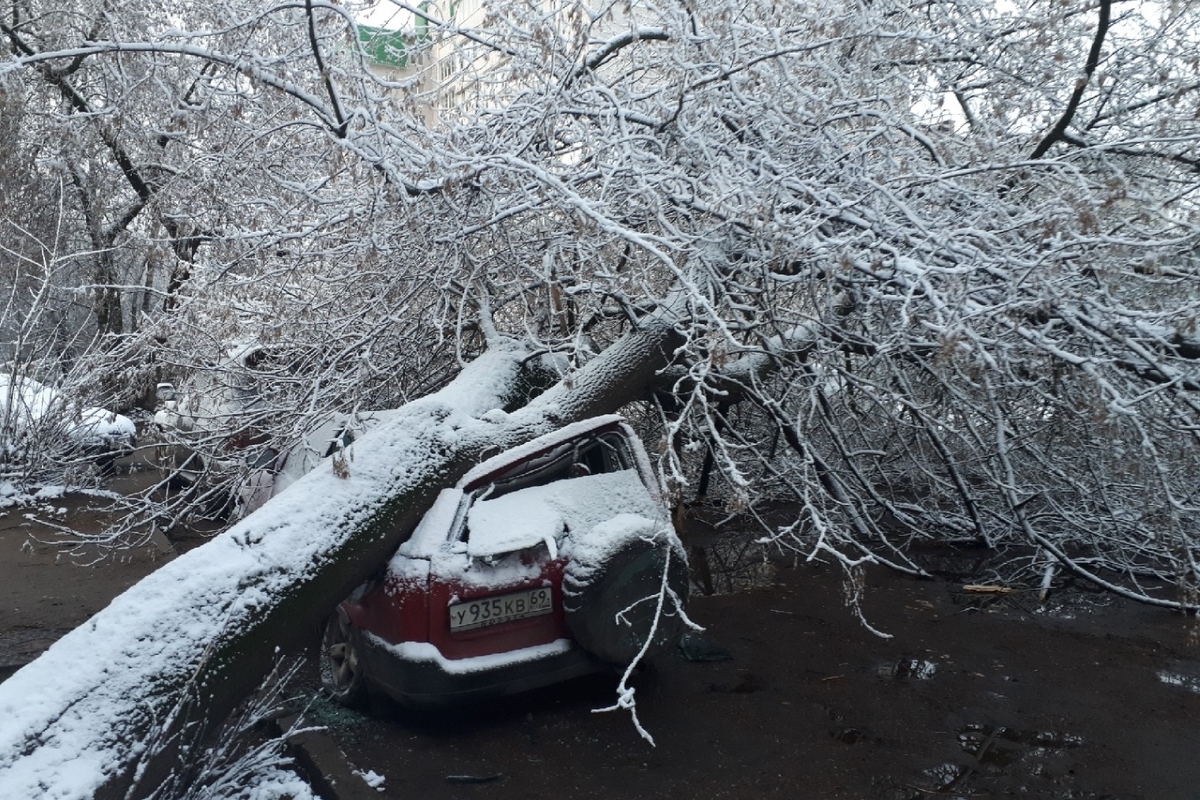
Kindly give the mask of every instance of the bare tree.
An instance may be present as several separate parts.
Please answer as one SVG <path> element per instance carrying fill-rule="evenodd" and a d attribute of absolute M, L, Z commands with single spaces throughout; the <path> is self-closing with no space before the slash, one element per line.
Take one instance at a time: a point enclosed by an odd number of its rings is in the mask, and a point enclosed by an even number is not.
<path fill-rule="evenodd" d="M 228 344 L 252 340 L 276 347 L 286 368 L 256 377 L 268 398 L 252 424 L 272 443 L 284 442 L 328 409 L 396 404 L 434 387 L 481 347 L 488 326 L 584 363 L 678 289 L 689 297 L 678 383 L 661 419 L 668 440 L 711 449 L 735 506 L 791 498 L 803 509 L 793 525 L 767 532 L 778 545 L 855 564 L 866 558 L 919 572 L 903 553 L 912 538 L 968 537 L 991 546 L 1016 542 L 1110 587 L 1162 605 L 1194 605 L 1192 456 L 1196 406 L 1194 130 L 1198 86 L 1183 68 L 1196 43 L 1191 9 L 985 9 L 949 3 L 930 10 L 893 2 L 853 8 L 748 6 L 603 8 L 510 6 L 460 22 L 425 13 L 436 43 L 454 43 L 456 88 L 474 97 L 453 125 L 425 126 L 418 79 L 385 82 L 370 74 L 346 9 L 315 3 L 217 8 L 184 16 L 192 28 L 150 26 L 142 15 L 84 14 L 51 32 L 47 16 L 20 12 L 5 28 L 13 56 L 4 71 L 29 96 L 62 103 L 81 143 L 109 164 L 107 229 L 152 207 L 176 254 L 162 309 L 145 317 L 129 346 L 169 373 L 215 368 Z M 664 476 L 682 491 L 698 469 L 664 448 Z M 724 368 L 746 357 L 770 361 L 743 383 Z M 107 114 L 88 113 L 71 97 L 102 89 Z"/>
<path fill-rule="evenodd" d="M 1197 608 L 1197 439 L 1200 429 L 1195 128 L 1200 88 L 1194 77 L 1198 10 L 1186 4 L 1152 7 L 887 3 L 723 3 L 656 5 L 499 4 L 468 20 L 422 11 L 432 33 L 415 50 L 454 43 L 456 92 L 476 98 L 440 126 L 426 125 L 420 80 L 373 77 L 345 7 L 231 4 L 181 11 L 171 26 L 106 12 L 56 38 L 34 13 L 0 30 L 15 46 L 0 75 L 38 103 L 64 102 L 51 76 L 68 69 L 73 86 L 106 86 L 105 114 L 66 115 L 107 164 L 109 184 L 130 209 L 141 199 L 97 125 L 106 124 L 138 170 L 167 176 L 128 229 L 174 249 L 175 266 L 158 286 L 166 295 L 113 354 L 153 354 L 155 370 L 212 370 L 229 344 L 255 340 L 274 348 L 283 367 L 257 375 L 264 401 L 247 421 L 279 445 L 331 410 L 396 405 L 443 383 L 458 367 L 506 336 L 565 359 L 564 392 L 595 365 L 621 364 L 612 347 L 667 314 L 670 351 L 654 381 L 615 369 L 592 385 L 658 389 L 641 403 L 656 435 L 662 481 L 681 500 L 702 480 L 708 493 L 752 514 L 779 500 L 795 513 L 758 531 L 777 547 L 847 567 L 878 562 L 919 574 L 912 542 L 950 539 L 1013 550 L 1011 581 L 1038 580 L 1049 561 L 1123 595 L 1171 608 Z M 339 564 L 380 558 L 374 550 L 336 555 Z M 130 385 L 148 380 L 140 365 L 122 367 Z M 351 585 L 337 580 L 312 609 Z"/>

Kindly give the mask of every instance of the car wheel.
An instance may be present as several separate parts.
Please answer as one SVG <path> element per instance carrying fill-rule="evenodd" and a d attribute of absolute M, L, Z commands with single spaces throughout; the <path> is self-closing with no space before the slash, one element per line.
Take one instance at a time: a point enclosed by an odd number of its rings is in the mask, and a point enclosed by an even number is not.
<path fill-rule="evenodd" d="M 627 664 L 640 653 L 653 627 L 654 637 L 647 651 L 648 655 L 677 640 L 682 630 L 682 618 L 669 594 L 664 600 L 663 615 L 655 622 L 664 569 L 669 559 L 667 585 L 682 603 L 686 602 L 689 582 L 686 560 L 677 538 L 668 530 L 655 530 L 649 519 L 645 527 L 630 534 L 617 545 L 604 548 L 604 553 L 592 556 L 589 548 L 574 548 L 564 576 L 563 587 L 567 626 L 581 647 L 602 660 L 614 664 Z"/>
<path fill-rule="evenodd" d="M 349 619 L 342 610 L 338 609 L 327 622 L 322 640 L 320 656 L 320 674 L 323 687 L 339 703 L 353 707 L 360 707 L 367 701 L 367 693 L 363 672 L 363 666 Z"/>

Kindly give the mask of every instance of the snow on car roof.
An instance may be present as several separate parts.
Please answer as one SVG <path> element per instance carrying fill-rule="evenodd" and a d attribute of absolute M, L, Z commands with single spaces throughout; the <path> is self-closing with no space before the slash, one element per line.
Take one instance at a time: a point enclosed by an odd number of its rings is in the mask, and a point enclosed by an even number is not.
<path fill-rule="evenodd" d="M 18 413 L 26 414 L 35 419 L 39 418 L 57 398 L 58 392 L 32 378 L 23 376 L 14 377 L 7 373 L 0 373 L 0 412 L 7 411 L 11 399 L 15 404 Z"/>
<path fill-rule="evenodd" d="M 100 407 L 91 406 L 72 408 L 68 398 L 55 388 L 27 376 L 15 376 L 0 371 L 0 414 L 7 417 L 19 427 L 34 425 L 43 422 L 43 417 L 53 410 L 60 415 L 61 428 L 82 444 L 91 444 L 106 438 L 133 437 L 137 428 L 128 417 Z"/>
<path fill-rule="evenodd" d="M 485 558 L 532 547 L 544 542 L 552 555 L 557 555 L 557 542 L 566 529 L 572 536 L 584 536 L 598 525 L 623 513 L 633 513 L 653 519 L 664 516 L 664 511 L 652 497 L 635 469 L 616 472 L 582 476 L 517 490 L 494 499 L 476 501 L 468 515 L 469 535 L 466 552 L 473 558 Z"/>

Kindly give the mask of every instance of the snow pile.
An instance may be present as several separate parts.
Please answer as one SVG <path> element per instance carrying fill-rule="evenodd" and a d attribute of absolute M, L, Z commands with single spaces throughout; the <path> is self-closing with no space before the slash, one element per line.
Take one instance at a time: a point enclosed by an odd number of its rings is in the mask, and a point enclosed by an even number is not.
<path fill-rule="evenodd" d="M 371 788 L 379 792 L 385 791 L 384 786 L 386 777 L 377 773 L 372 770 L 354 770 L 353 774 L 359 777 Z"/>
<path fill-rule="evenodd" d="M 601 523 L 622 514 L 636 514 L 653 519 L 664 515 L 662 507 L 652 498 L 635 470 L 583 476 L 518 490 L 492 500 L 482 500 L 475 503 L 468 514 L 468 555 L 477 559 L 532 547 L 544 541 L 552 554 L 557 553 L 557 545 L 565 531 L 574 539 L 579 539 Z"/>
<path fill-rule="evenodd" d="M 0 509 L 15 507 L 31 507 L 38 513 L 61 515 L 66 513 L 66 509 L 52 502 L 64 498 L 68 493 L 116 500 L 122 496 L 117 493 L 109 490 L 78 486 L 69 487 L 61 484 L 51 484 L 39 486 L 20 486 L 10 481 L 0 481 Z"/>
<path fill-rule="evenodd" d="M 0 509 L 21 505 L 26 505 L 33 501 L 33 497 L 13 483 L 9 481 L 0 481 Z"/>
<path fill-rule="evenodd" d="M 0 373 L 0 421 L 9 431 L 21 435 L 27 432 L 53 426 L 78 447 L 112 449 L 118 446 L 132 445 L 136 435 L 136 426 L 129 417 L 98 407 L 84 407 L 73 413 L 68 400 L 56 390 L 28 377 Z"/>
<path fill-rule="evenodd" d="M 319 800 L 307 782 L 292 770 L 276 767 L 265 771 L 253 785 L 238 787 L 227 792 L 204 793 L 205 800 Z"/>
<path fill-rule="evenodd" d="M 128 442 L 132 444 L 136 437 L 136 425 L 129 417 L 98 407 L 87 407 L 81 410 L 78 421 L 72 420 L 69 430 L 71 437 L 84 446 L 103 446 L 111 442 Z"/>
<path fill-rule="evenodd" d="M 15 377 L 7 373 L 0 373 L 0 412 L 6 416 L 12 415 L 15 419 L 36 420 L 42 417 L 54 404 L 58 398 L 57 392 L 31 378 L 19 376 Z"/>

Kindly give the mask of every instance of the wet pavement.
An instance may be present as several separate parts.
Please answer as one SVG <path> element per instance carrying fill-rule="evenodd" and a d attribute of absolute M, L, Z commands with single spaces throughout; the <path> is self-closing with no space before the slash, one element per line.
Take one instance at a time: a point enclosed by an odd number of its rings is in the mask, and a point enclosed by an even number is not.
<path fill-rule="evenodd" d="M 965 600 L 961 582 L 915 580 L 880 571 L 868 575 L 864 607 L 870 624 L 894 636 L 884 640 L 864 630 L 844 605 L 838 569 L 777 564 L 772 587 L 693 599 L 693 612 L 711 641 L 729 652 L 731 660 L 695 662 L 667 653 L 635 681 L 641 721 L 657 741 L 654 748 L 640 739 L 625 714 L 591 712 L 612 702 L 612 679 L 598 678 L 452 713 L 417 716 L 386 706 L 370 718 L 316 700 L 308 713 L 339 744 L 357 769 L 386 777 L 376 797 L 471 798 L 805 798 L 902 800 L 986 797 L 1200 799 L 1200 650 L 1188 644 L 1192 619 L 1083 592 L 1057 597 L 1054 603 Z"/>
<path fill-rule="evenodd" d="M 1035 592 L 965 589 L 978 556 L 946 549 L 927 556 L 943 578 L 920 581 L 878 570 L 868 573 L 862 601 L 867 620 L 893 638 L 881 639 L 865 629 L 846 606 L 840 570 L 763 558 L 744 542 L 707 543 L 712 596 L 694 596 L 691 613 L 708 631 L 683 654 L 667 652 L 634 679 L 641 721 L 657 742 L 653 748 L 640 738 L 625 713 L 592 713 L 612 703 L 615 679 L 604 675 L 456 712 L 416 715 L 383 705 L 371 717 L 341 708 L 318 696 L 311 666 L 298 690 L 308 723 L 324 726 L 323 747 L 348 759 L 337 796 L 513 800 L 531 798 L 802 798 L 872 800 L 1003 797 L 1151 800 L 1200 800 L 1200 651 L 1195 620 L 1074 586 L 1039 603 Z M 80 566 L 31 536 L 39 521 L 11 508 L 0 520 L 0 679 L 170 555 L 155 545 L 90 566 Z M 54 520 L 103 519 L 102 502 L 77 496 L 46 504 L 37 512 Z M 187 547 L 203 541 L 198 534 L 172 544 Z"/>
<path fill-rule="evenodd" d="M 65 540 L 64 528 L 99 534 L 122 513 L 113 508 L 112 497 L 101 494 L 73 494 L 43 498 L 30 505 L 0 508 L 0 680 L 34 659 L 55 641 L 108 604 L 110 600 L 175 555 L 175 549 L 163 534 L 151 535 L 137 547 L 110 552 L 88 545 L 65 548 L 55 543 Z M 155 476 L 145 469 L 130 470 L 128 462 L 106 482 L 107 491 L 135 491 L 153 481 Z"/>

